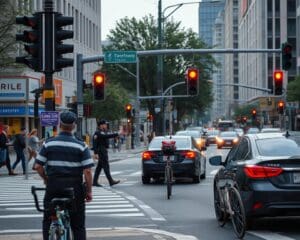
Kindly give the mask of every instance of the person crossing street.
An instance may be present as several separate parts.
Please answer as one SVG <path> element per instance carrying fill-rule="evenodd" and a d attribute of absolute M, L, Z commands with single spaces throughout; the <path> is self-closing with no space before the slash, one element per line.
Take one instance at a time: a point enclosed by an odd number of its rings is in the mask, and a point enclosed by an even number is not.
<path fill-rule="evenodd" d="M 114 180 L 111 175 L 110 171 L 108 155 L 107 149 L 109 146 L 109 139 L 112 138 L 119 136 L 119 134 L 117 133 L 111 133 L 111 134 L 107 132 L 108 128 L 106 120 L 100 120 L 98 123 L 98 127 L 99 129 L 94 133 L 93 140 L 94 145 L 93 148 L 95 155 L 95 156 L 98 160 L 98 162 L 94 175 L 93 182 L 93 186 L 101 187 L 102 185 L 98 183 L 98 179 L 102 169 L 103 168 L 107 179 L 109 182 L 110 186 L 112 186 L 119 183 L 121 181 L 117 180 Z"/>

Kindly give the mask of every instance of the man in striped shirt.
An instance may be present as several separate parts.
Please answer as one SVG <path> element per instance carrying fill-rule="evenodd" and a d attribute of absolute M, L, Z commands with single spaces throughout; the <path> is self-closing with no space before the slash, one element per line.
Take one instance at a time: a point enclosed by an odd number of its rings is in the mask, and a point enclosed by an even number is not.
<path fill-rule="evenodd" d="M 52 138 L 48 138 L 43 145 L 36 159 L 34 167 L 43 179 L 46 186 L 46 191 L 44 199 L 44 205 L 45 209 L 49 208 L 49 204 L 54 197 L 63 197 L 66 188 L 73 188 L 75 200 L 74 205 L 70 213 L 71 226 L 74 236 L 74 240 L 86 240 L 85 217 L 85 200 L 88 202 L 92 200 L 92 173 L 91 169 L 94 165 L 89 149 L 85 143 L 75 138 L 72 133 L 75 127 L 76 115 L 71 112 L 67 111 L 60 114 L 60 132 L 58 136 Z M 48 234 L 51 221 L 50 217 L 51 213 L 47 210 L 44 214 L 43 225 L 43 239 L 48 240 Z M 83 175 L 85 180 L 86 190 L 83 186 Z"/>

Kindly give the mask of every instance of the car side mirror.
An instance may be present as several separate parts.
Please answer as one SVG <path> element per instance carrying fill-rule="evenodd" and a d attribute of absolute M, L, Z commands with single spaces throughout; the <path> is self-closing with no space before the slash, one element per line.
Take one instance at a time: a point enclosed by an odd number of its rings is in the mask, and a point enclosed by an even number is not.
<path fill-rule="evenodd" d="M 209 159 L 209 163 L 214 166 L 219 166 L 223 165 L 222 162 L 222 156 L 220 155 L 216 155 L 218 156 L 214 156 L 210 158 Z"/>

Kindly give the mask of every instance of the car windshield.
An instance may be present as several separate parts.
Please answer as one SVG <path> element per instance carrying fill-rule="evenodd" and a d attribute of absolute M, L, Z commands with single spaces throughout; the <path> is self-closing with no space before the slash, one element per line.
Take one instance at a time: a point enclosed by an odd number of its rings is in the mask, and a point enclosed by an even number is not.
<path fill-rule="evenodd" d="M 219 131 L 215 130 L 210 130 L 207 132 L 208 136 L 212 136 L 220 134 L 219 133 Z"/>
<path fill-rule="evenodd" d="M 246 132 L 249 133 L 258 133 L 259 131 L 259 129 L 257 128 L 248 128 L 250 129 Z"/>
<path fill-rule="evenodd" d="M 280 138 L 273 138 L 271 139 L 262 139 L 256 140 L 256 144 L 259 152 L 261 156 L 293 156 L 300 155 L 300 148 L 298 144 L 293 140 L 292 139 Z"/>
<path fill-rule="evenodd" d="M 179 149 L 190 148 L 191 143 L 190 142 L 190 138 L 178 138 L 174 137 L 170 140 L 176 141 L 176 148 Z M 149 146 L 149 148 L 158 148 L 160 149 L 162 145 L 162 141 L 166 141 L 169 139 L 158 138 L 154 138 L 151 142 Z"/>
<path fill-rule="evenodd" d="M 176 135 L 185 136 L 191 136 L 195 138 L 199 138 L 200 137 L 200 133 L 197 131 L 180 131 L 176 133 Z"/>
<path fill-rule="evenodd" d="M 220 136 L 223 137 L 236 137 L 237 135 L 237 133 L 235 132 L 221 132 Z"/>

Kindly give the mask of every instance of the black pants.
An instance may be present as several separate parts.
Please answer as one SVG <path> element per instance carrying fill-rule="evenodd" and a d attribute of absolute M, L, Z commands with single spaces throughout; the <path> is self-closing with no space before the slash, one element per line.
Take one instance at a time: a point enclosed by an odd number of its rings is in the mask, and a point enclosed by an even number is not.
<path fill-rule="evenodd" d="M 10 158 L 9 154 L 9 150 L 7 148 L 6 161 L 6 167 L 9 173 L 11 173 L 12 172 Z"/>
<path fill-rule="evenodd" d="M 103 153 L 99 153 L 99 157 L 98 162 L 96 169 L 94 173 L 93 184 L 97 184 L 98 182 L 98 178 L 101 172 L 102 168 L 104 169 L 104 174 L 105 172 L 106 177 L 110 184 L 114 181 L 113 180 L 110 173 L 110 169 L 109 164 L 107 151 L 105 154 L 105 152 Z"/>
<path fill-rule="evenodd" d="M 63 193 L 62 189 L 71 187 L 74 188 L 74 192 L 75 198 L 72 210 L 69 211 L 70 215 L 70 222 L 72 231 L 74 236 L 74 240 L 86 240 L 85 217 L 85 210 L 84 191 L 82 183 L 82 178 L 74 179 L 67 178 L 49 177 L 47 187 L 44 200 L 44 208 L 49 210 L 50 201 L 55 197 L 64 197 L 62 193 Z M 51 211 L 44 211 L 43 228 L 43 240 L 49 240 L 49 230 L 51 222 L 50 215 L 51 217 Z"/>

